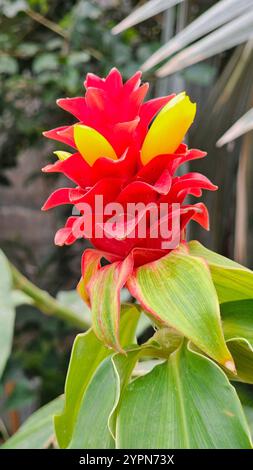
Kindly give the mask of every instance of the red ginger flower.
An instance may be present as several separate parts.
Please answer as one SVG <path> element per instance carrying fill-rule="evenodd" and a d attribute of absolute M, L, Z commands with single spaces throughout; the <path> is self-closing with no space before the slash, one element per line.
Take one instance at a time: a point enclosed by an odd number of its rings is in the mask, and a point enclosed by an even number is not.
<path fill-rule="evenodd" d="M 47 166 L 42 170 L 48 173 L 57 172 L 62 173 L 75 183 L 75 187 L 58 189 L 51 195 L 43 206 L 44 210 L 63 204 L 71 204 L 81 209 L 80 215 L 69 217 L 65 226 L 57 232 L 55 239 L 57 245 L 71 245 L 80 235 L 80 228 L 84 238 L 88 238 L 95 248 L 84 251 L 82 262 L 82 276 L 79 286 L 80 291 L 84 299 L 91 304 L 93 312 L 93 327 L 98 336 L 110 346 L 120 350 L 118 335 L 118 325 L 120 305 L 119 297 L 121 288 L 127 283 L 132 294 L 138 297 L 138 292 L 131 281 L 133 274 L 140 265 L 153 262 L 169 253 L 170 249 L 163 248 L 161 236 L 153 238 L 150 219 L 146 213 L 148 228 L 147 235 L 143 239 L 132 233 L 138 226 L 142 217 L 135 217 L 131 224 L 123 222 L 123 236 L 116 231 L 108 235 L 106 223 L 110 217 L 103 214 L 100 223 L 101 233 L 99 237 L 95 237 L 95 222 L 92 222 L 92 233 L 88 236 L 85 230 L 87 204 L 95 212 L 96 196 L 103 196 L 103 205 L 115 202 L 120 203 L 125 215 L 128 203 L 143 203 L 152 207 L 159 207 L 160 203 L 180 204 L 180 233 L 179 242 L 184 241 L 186 224 L 192 219 L 209 229 L 208 211 L 203 203 L 191 205 L 183 203 L 188 195 L 201 196 L 202 189 L 213 190 L 218 189 L 206 177 L 198 173 L 188 173 L 182 176 L 176 176 L 177 169 L 187 161 L 204 157 L 205 153 L 196 149 L 189 150 L 182 141 L 195 116 L 196 107 L 184 93 L 158 98 L 143 102 L 148 89 L 148 83 L 140 85 L 141 73 L 137 73 L 123 84 L 121 74 L 114 67 L 105 79 L 89 73 L 84 84 L 86 88 L 85 96 L 58 100 L 57 104 L 77 118 L 78 122 L 70 126 L 60 127 L 44 133 L 45 136 L 69 145 L 77 150 L 74 154 L 60 151 L 55 152 L 59 159 L 53 164 Z M 100 261 L 103 256 L 113 264 L 101 268 Z M 155 225 L 161 224 L 159 217 Z"/>

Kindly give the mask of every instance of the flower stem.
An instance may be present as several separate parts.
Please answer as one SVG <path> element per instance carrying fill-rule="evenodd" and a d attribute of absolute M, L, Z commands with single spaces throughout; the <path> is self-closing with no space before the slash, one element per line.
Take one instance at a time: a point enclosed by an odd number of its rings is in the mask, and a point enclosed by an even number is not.
<path fill-rule="evenodd" d="M 53 316 L 57 317 L 68 322 L 74 326 L 78 328 L 84 329 L 88 329 L 90 326 L 86 321 L 77 315 L 74 311 L 67 307 L 62 304 L 49 294 L 35 285 L 30 281 L 21 273 L 10 262 L 10 267 L 13 279 L 14 288 L 21 291 L 32 299 L 33 305 L 46 315 Z"/>

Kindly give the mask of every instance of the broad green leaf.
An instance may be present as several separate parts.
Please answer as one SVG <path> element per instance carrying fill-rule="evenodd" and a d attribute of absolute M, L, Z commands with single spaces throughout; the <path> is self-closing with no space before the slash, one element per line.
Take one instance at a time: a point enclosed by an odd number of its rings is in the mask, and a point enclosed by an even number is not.
<path fill-rule="evenodd" d="M 1 449 L 39 449 L 48 447 L 54 443 L 55 445 L 55 439 L 53 425 L 53 415 L 61 410 L 63 405 L 63 397 L 58 397 L 58 398 L 44 406 L 31 415 L 27 420 L 13 436 L 1 446 Z"/>
<path fill-rule="evenodd" d="M 140 357 L 159 357 L 162 355 L 168 356 L 179 344 L 177 334 L 177 342 L 175 342 L 175 334 L 166 329 L 162 335 L 155 334 L 153 338 L 142 346 L 136 346 L 127 351 L 125 355 L 117 353 L 104 359 L 95 372 L 89 384 L 81 402 L 76 420 L 72 438 L 68 448 L 96 449 L 115 448 L 116 423 L 122 397 L 131 377 L 133 370 Z M 164 349 L 160 347 L 164 345 Z"/>
<path fill-rule="evenodd" d="M 152 355 L 152 347 L 142 347 L 137 347 L 124 355 L 117 353 L 112 356 L 105 359 L 98 368 L 89 384 L 80 406 L 71 442 L 68 448 L 89 449 L 103 449 L 115 447 L 115 441 L 116 423 L 118 408 L 122 394 L 128 383 L 135 365 L 139 357 L 149 350 Z"/>
<path fill-rule="evenodd" d="M 65 389 L 65 406 L 61 415 L 55 417 L 55 428 L 59 446 L 63 448 L 67 447 L 71 439 L 81 404 L 89 383 L 98 366 L 108 355 L 112 354 L 112 350 L 105 347 L 97 338 L 92 329 L 87 332 L 78 335 L 75 340 L 73 347 L 66 380 Z M 140 313 L 138 309 L 132 305 L 122 305 L 122 315 L 120 327 L 120 335 L 121 343 L 124 347 L 134 342 L 136 326 L 138 322 Z"/>
<path fill-rule="evenodd" d="M 8 261 L 3 252 L 0 250 L 0 378 L 2 374 L 11 351 L 13 335 L 14 324 L 15 318 L 15 309 L 13 304 L 12 293 L 12 277 Z"/>
<path fill-rule="evenodd" d="M 66 448 L 70 442 L 81 401 L 89 382 L 97 367 L 104 358 L 110 354 L 110 350 L 104 347 L 100 341 L 97 338 L 92 330 L 87 331 L 89 332 L 77 335 L 73 346 L 65 386 L 65 404 L 63 412 L 59 415 L 55 416 L 55 431 L 60 448 Z"/>
<path fill-rule="evenodd" d="M 112 360 L 116 374 L 117 380 L 117 385 L 115 397 L 113 407 L 108 418 L 108 426 L 112 436 L 113 436 L 115 440 L 116 432 L 116 422 L 118 410 L 120 403 L 122 394 L 130 379 L 134 368 L 139 358 L 144 352 L 146 347 L 145 346 L 141 347 L 128 351 L 126 355 L 119 354 L 115 354 L 112 358 Z"/>
<path fill-rule="evenodd" d="M 196 241 L 191 241 L 188 245 L 191 255 L 203 257 L 207 262 L 209 266 L 214 284 L 217 292 L 220 303 L 253 298 L 253 272 L 237 263 L 206 248 Z"/>
<path fill-rule="evenodd" d="M 29 296 L 23 292 L 17 289 L 13 289 L 11 293 L 12 302 L 15 307 L 17 307 L 21 305 L 32 305 L 34 304 L 34 300 Z"/>
<path fill-rule="evenodd" d="M 237 371 L 237 375 L 232 377 L 229 373 L 229 379 L 253 384 L 253 348 L 249 341 L 244 338 L 233 338 L 235 339 L 228 340 L 227 343 L 229 349 L 234 359 Z"/>
<path fill-rule="evenodd" d="M 171 353 L 177 349 L 182 340 L 182 336 L 177 334 L 175 331 L 167 328 L 161 328 L 147 342 L 140 346 L 128 350 L 126 355 L 116 354 L 111 358 L 114 365 L 118 380 L 117 392 L 115 398 L 114 405 L 109 417 L 108 424 L 111 433 L 114 438 L 116 437 L 116 425 L 118 412 L 120 408 L 120 405 L 125 388 L 132 376 L 136 375 L 136 369 L 137 372 L 146 368 L 146 366 L 150 367 L 151 362 L 157 364 L 159 360 L 167 359 Z M 143 359 L 142 362 L 138 363 L 138 359 Z"/>
<path fill-rule="evenodd" d="M 238 383 L 236 383 L 235 386 L 237 393 L 242 404 L 245 415 L 251 432 L 251 436 L 253 437 L 253 399 L 252 388 L 247 385 Z"/>
<path fill-rule="evenodd" d="M 253 438 L 253 406 L 244 405 L 243 408 L 243 410 L 245 414 L 248 424 L 251 434 L 252 440 Z"/>
<path fill-rule="evenodd" d="M 242 337 L 247 339 L 253 346 L 253 299 L 249 299 L 240 301 L 228 302 L 221 305 L 221 312 L 223 327 L 224 334 L 226 339 L 238 338 Z"/>
<path fill-rule="evenodd" d="M 245 300 L 225 303 L 221 305 L 221 313 L 225 338 L 226 338 L 228 347 L 235 361 L 237 372 L 237 376 L 231 378 L 231 379 L 238 380 L 249 383 L 253 383 L 253 300 L 249 299 L 250 300 Z"/>
<path fill-rule="evenodd" d="M 139 348 L 126 355 L 116 354 L 112 357 L 106 358 L 96 371 L 87 389 L 80 407 L 72 439 L 68 448 L 96 449 L 115 448 L 115 440 L 113 436 L 115 431 L 116 409 L 120 399 L 121 391 L 127 383 L 130 377 L 135 364 L 141 351 Z"/>
<path fill-rule="evenodd" d="M 139 301 L 143 307 L 157 319 L 174 328 L 191 340 L 202 350 L 232 371 L 234 366 L 233 361 L 225 343 L 222 330 L 217 295 L 208 268 L 202 259 L 180 252 L 173 251 L 168 255 L 152 263 L 139 267 L 130 279 L 128 286 L 131 292 Z"/>
<path fill-rule="evenodd" d="M 240 449 L 252 448 L 249 431 L 241 405 L 234 389 L 221 369 L 209 359 L 183 346 L 170 355 L 169 360 L 157 366 L 149 373 L 131 382 L 126 388 L 122 400 L 117 422 L 116 443 L 118 448 L 136 449 L 179 448 L 196 448 L 215 449 L 219 448 Z"/>
<path fill-rule="evenodd" d="M 117 392 L 118 379 L 110 356 L 100 364 L 87 388 L 86 392 L 83 396 L 78 411 L 71 441 L 68 448 L 73 449 L 108 449 L 115 447 L 113 438 L 109 430 L 108 421 L 110 414 L 113 408 Z"/>

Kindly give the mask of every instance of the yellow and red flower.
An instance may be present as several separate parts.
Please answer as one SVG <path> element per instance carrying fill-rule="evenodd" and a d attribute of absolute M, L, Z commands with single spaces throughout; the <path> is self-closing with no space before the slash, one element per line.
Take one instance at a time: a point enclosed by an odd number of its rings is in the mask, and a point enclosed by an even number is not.
<path fill-rule="evenodd" d="M 180 203 L 180 242 L 184 241 L 186 226 L 190 220 L 194 220 L 208 230 L 209 226 L 208 211 L 203 203 L 186 204 L 185 200 L 189 194 L 200 198 L 203 188 L 212 191 L 218 189 L 206 177 L 198 173 L 187 173 L 182 176 L 176 174 L 179 167 L 187 161 L 204 157 L 206 153 L 196 149 L 189 149 L 182 141 L 195 116 L 196 107 L 184 93 L 143 101 L 148 90 L 148 83 L 141 85 L 141 75 L 139 71 L 124 84 L 118 70 L 113 68 L 105 79 L 89 73 L 85 81 L 86 93 L 81 97 L 61 99 L 56 102 L 60 107 L 74 115 L 77 121 L 74 125 L 60 127 L 43 133 L 46 137 L 60 141 L 76 149 L 75 153 L 56 151 L 58 159 L 54 164 L 46 166 L 43 171 L 49 173 L 57 172 L 62 173 L 74 183 L 75 187 L 66 187 L 56 190 L 47 200 L 42 209 L 46 210 L 62 204 L 71 204 L 77 208 L 87 204 L 95 211 L 95 199 L 97 195 L 103 196 L 103 204 L 119 202 L 126 212 L 128 203 L 141 203 L 158 206 L 162 203 Z M 138 290 L 132 279 L 136 270 L 142 265 L 153 262 L 167 255 L 170 250 L 162 248 L 161 237 L 152 237 L 152 227 L 148 226 L 148 232 L 144 238 L 123 236 L 115 233 L 109 237 L 105 227 L 109 216 L 102 215 L 101 224 L 102 237 L 86 236 L 84 231 L 84 238 L 89 238 L 94 248 L 85 250 L 82 259 L 82 277 L 79 287 L 84 299 L 91 304 L 93 312 L 93 327 L 98 336 L 110 346 L 120 350 L 118 335 L 118 327 L 120 304 L 119 297 L 121 288 L 127 283 L 131 292 L 138 298 Z M 55 239 L 57 245 L 71 245 L 76 239 L 76 227 L 85 226 L 86 214 L 81 208 L 80 214 L 69 217 L 65 226 L 57 232 Z M 111 264 L 101 267 L 100 262 L 102 257 L 106 258 Z M 134 227 L 138 229 L 139 219 L 135 218 Z M 157 225 L 162 222 L 158 218 Z"/>

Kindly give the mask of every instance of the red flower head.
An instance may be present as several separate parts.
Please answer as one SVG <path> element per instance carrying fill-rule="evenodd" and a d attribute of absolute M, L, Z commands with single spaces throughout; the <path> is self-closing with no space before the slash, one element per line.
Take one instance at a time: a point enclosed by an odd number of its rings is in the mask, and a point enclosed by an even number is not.
<path fill-rule="evenodd" d="M 60 127 L 44 133 L 46 137 L 60 141 L 76 149 L 74 154 L 61 151 L 55 152 L 58 158 L 57 162 L 47 166 L 42 170 L 47 173 L 60 172 L 74 182 L 76 186 L 58 189 L 50 196 L 43 207 L 44 211 L 62 204 L 71 204 L 80 212 L 68 218 L 66 225 L 57 232 L 55 239 L 57 245 L 70 245 L 78 238 L 83 237 L 90 240 L 95 249 L 86 249 L 82 259 L 82 278 L 78 287 L 86 301 L 91 303 L 93 314 L 93 327 L 98 336 L 110 346 L 120 349 L 118 337 L 119 297 L 120 290 L 126 283 L 134 296 L 139 296 L 131 280 L 139 267 L 147 263 L 152 263 L 171 252 L 171 246 L 165 243 L 160 231 L 161 226 L 171 227 L 176 214 L 178 222 L 174 248 L 184 240 L 186 224 L 192 219 L 208 229 L 208 212 L 203 202 L 192 205 L 183 203 L 188 195 L 201 196 L 202 189 L 213 190 L 218 189 L 207 178 L 198 173 L 188 173 L 178 177 L 175 172 L 184 162 L 206 156 L 204 152 L 194 149 L 189 150 L 182 141 L 195 116 L 196 107 L 184 93 L 143 101 L 148 90 L 148 83 L 141 85 L 141 72 L 137 73 L 124 84 L 118 70 L 113 68 L 105 79 L 89 73 L 84 84 L 86 88 L 85 96 L 58 100 L 58 105 L 76 117 L 77 121 L 74 125 Z M 140 204 L 140 209 L 129 216 L 129 205 Z M 101 268 L 100 261 L 102 256 L 112 263 Z M 145 235 L 141 237 L 138 231 L 145 222 Z M 159 208 L 169 206 L 170 211 L 163 213 Z M 117 219 L 112 217 L 117 206 Z"/>

